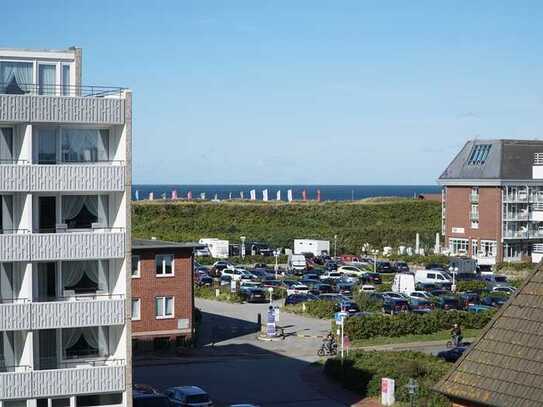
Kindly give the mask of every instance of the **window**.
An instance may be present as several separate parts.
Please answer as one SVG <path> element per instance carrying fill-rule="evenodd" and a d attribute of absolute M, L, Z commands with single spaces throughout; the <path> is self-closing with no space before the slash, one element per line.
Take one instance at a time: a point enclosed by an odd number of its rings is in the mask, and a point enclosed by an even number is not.
<path fill-rule="evenodd" d="M 56 95 L 56 65 L 44 64 L 39 64 L 38 72 L 39 92 L 40 95 Z"/>
<path fill-rule="evenodd" d="M 141 300 L 138 298 L 133 298 L 132 301 L 132 320 L 140 320 L 140 310 Z"/>
<path fill-rule="evenodd" d="M 107 293 L 109 290 L 109 283 L 108 285 L 109 276 L 108 261 L 101 261 L 92 260 L 88 261 L 66 261 L 61 263 L 62 279 L 62 286 L 64 291 L 72 291 L 76 294 L 87 294 Z M 50 265 L 54 265 L 54 263 L 40 263 L 38 267 Z M 64 296 L 68 296 L 66 292 Z"/>
<path fill-rule="evenodd" d="M 62 65 L 62 95 L 65 96 L 69 96 L 70 94 L 70 66 L 68 65 Z"/>
<path fill-rule="evenodd" d="M 454 255 L 462 254 L 466 254 L 468 250 L 468 240 L 464 239 L 450 238 L 449 241 L 449 251 Z"/>
<path fill-rule="evenodd" d="M 66 359 L 82 359 L 91 357 L 106 357 L 109 353 L 109 343 L 107 327 L 87 327 L 83 328 L 70 328 L 62 329 L 62 342 L 63 354 Z"/>
<path fill-rule="evenodd" d="M 155 259 L 156 267 L 156 273 L 157 277 L 172 276 L 174 275 L 173 260 L 173 255 L 157 255 Z"/>
<path fill-rule="evenodd" d="M 474 145 L 470 153 L 468 161 L 468 165 L 475 165 L 479 166 L 484 165 L 488 156 L 489 152 L 491 148 L 491 145 L 485 144 L 480 144 L 478 145 Z"/>
<path fill-rule="evenodd" d="M 131 266 L 131 274 L 132 278 L 139 278 L 140 276 L 140 256 L 134 255 L 133 257 L 132 255 Z"/>
<path fill-rule="evenodd" d="M 10 163 L 13 159 L 12 151 L 13 147 L 13 128 L 0 128 L 0 163 L 4 164 L 6 163 Z"/>
<path fill-rule="evenodd" d="M 481 240 L 481 255 L 484 257 L 495 257 L 497 253 L 497 245 L 496 241 L 486 240 Z"/>
<path fill-rule="evenodd" d="M 95 224 L 100 227 L 107 227 L 108 223 L 108 195 L 64 195 L 62 198 L 62 223 L 66 224 L 68 229 L 90 229 Z"/>
<path fill-rule="evenodd" d="M 155 301 L 156 307 L 156 318 L 159 319 L 174 318 L 174 301 L 173 297 L 156 297 Z"/>
<path fill-rule="evenodd" d="M 14 62 L 2 61 L 0 64 L 0 93 L 15 94 L 25 94 L 31 92 L 33 80 L 33 64 L 30 62 Z"/>
<path fill-rule="evenodd" d="M 438 280 L 444 280 L 444 277 L 442 275 L 438 274 L 436 275 Z"/>
<path fill-rule="evenodd" d="M 109 143 L 109 130 L 105 129 L 87 129 L 44 126 L 42 127 L 37 127 L 33 135 L 36 148 L 34 150 L 34 158 L 41 164 L 49 164 L 81 162 L 88 163 L 109 161 L 108 147 Z"/>
<path fill-rule="evenodd" d="M 479 227 L 479 221 L 477 220 L 472 220 L 471 223 L 471 229 L 478 229 Z"/>
<path fill-rule="evenodd" d="M 120 405 L 123 401 L 123 397 L 122 393 L 111 393 L 107 394 L 99 394 L 79 396 L 76 397 L 76 405 L 79 407 L 89 407 L 111 405 Z"/>
<path fill-rule="evenodd" d="M 436 274 L 432 273 L 427 273 L 427 279 L 436 279 Z"/>

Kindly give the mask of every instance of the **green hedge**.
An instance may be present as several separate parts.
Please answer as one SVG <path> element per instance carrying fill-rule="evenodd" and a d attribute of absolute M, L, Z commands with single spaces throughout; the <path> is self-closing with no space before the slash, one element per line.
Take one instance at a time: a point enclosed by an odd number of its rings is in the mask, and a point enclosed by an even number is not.
<path fill-rule="evenodd" d="M 471 291 L 475 291 L 477 292 L 485 289 L 487 284 L 483 281 L 475 280 L 471 280 L 469 281 L 458 281 L 456 284 L 456 290 L 459 292 Z"/>
<path fill-rule="evenodd" d="M 138 202 L 133 204 L 133 237 L 138 238 L 148 238 L 155 236 L 160 239 L 179 241 L 196 241 L 205 237 L 215 237 L 238 243 L 242 234 L 249 240 L 264 241 L 276 247 L 293 247 L 293 239 L 302 238 L 323 239 L 333 241 L 334 235 L 338 235 L 337 244 L 337 253 L 359 253 L 365 243 L 369 243 L 372 247 L 381 248 L 385 246 L 414 245 L 416 233 L 419 233 L 422 243 L 433 247 L 436 232 L 441 230 L 441 206 L 439 202 L 423 201 L 408 199 L 391 199 L 359 202 L 296 202 L 292 203 L 278 202 L 251 203 L 247 202 Z"/>
<path fill-rule="evenodd" d="M 273 269 L 275 262 L 275 257 L 271 256 L 247 256 L 244 258 L 238 257 L 229 257 L 227 260 L 234 264 L 248 265 L 252 266 L 257 263 L 262 263 L 266 264 Z M 204 256 L 202 257 L 196 257 L 196 261 L 202 265 L 210 266 L 214 264 L 217 260 L 226 260 L 224 259 L 218 259 L 211 257 Z M 284 255 L 278 257 L 278 264 L 286 264 L 288 260 L 288 257 Z"/>
<path fill-rule="evenodd" d="M 331 301 L 325 301 L 320 300 L 316 301 L 305 302 L 305 313 L 303 310 L 303 304 L 289 305 L 283 309 L 288 312 L 305 315 L 317 318 L 324 319 L 329 319 L 333 318 L 336 311 L 335 303 Z"/>
<path fill-rule="evenodd" d="M 229 302 L 236 303 L 243 303 L 243 299 L 239 293 L 230 293 L 230 286 L 223 286 L 219 289 L 220 291 L 219 297 L 216 296 L 216 289 L 213 287 L 204 286 L 200 287 L 196 286 L 194 289 L 194 293 L 195 297 L 213 300 Z"/>
<path fill-rule="evenodd" d="M 509 263 L 511 262 L 503 262 L 502 263 L 498 263 L 495 267 L 496 271 L 512 270 L 515 271 L 532 271 L 536 269 L 537 264 L 536 264 L 529 262 Z"/>
<path fill-rule="evenodd" d="M 442 264 L 446 265 L 450 262 L 448 256 L 442 255 L 425 255 L 427 256 L 415 255 L 411 256 L 405 255 L 391 255 L 387 257 L 391 261 L 403 261 L 410 264 L 425 266 L 429 264 Z"/>
<path fill-rule="evenodd" d="M 443 311 L 439 310 L 426 314 L 418 314 L 408 313 L 391 316 L 385 315 L 374 315 L 366 317 L 354 317 L 347 319 L 345 326 L 345 333 L 351 340 L 362 339 L 367 339 L 379 336 L 396 337 L 407 335 L 420 335 L 431 334 L 443 330 L 451 329 L 456 322 L 464 329 L 479 329 L 484 327 L 491 319 L 495 312 L 494 310 L 482 313 L 472 313 L 464 311 Z"/>
<path fill-rule="evenodd" d="M 344 360 L 343 365 L 339 358 L 328 359 L 325 363 L 324 370 L 329 377 L 340 382 L 345 387 L 356 392 L 364 397 L 380 395 L 380 382 L 383 377 L 395 379 L 395 392 L 396 400 L 402 402 L 409 402 L 409 395 L 406 387 L 411 377 L 417 381 L 418 389 L 415 406 L 450 407 L 450 402 L 443 396 L 432 391 L 432 387 L 445 375 L 450 367 L 447 363 L 433 356 L 421 353 L 404 351 L 406 352 L 359 352 L 351 354 Z"/>

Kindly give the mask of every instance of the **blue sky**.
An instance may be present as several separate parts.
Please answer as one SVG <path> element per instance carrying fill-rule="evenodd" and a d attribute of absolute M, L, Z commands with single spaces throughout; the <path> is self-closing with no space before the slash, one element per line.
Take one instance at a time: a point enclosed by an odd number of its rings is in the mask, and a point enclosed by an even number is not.
<path fill-rule="evenodd" d="M 172 1 L 98 0 L 89 1 L 25 0 L 3 4 L 0 47 L 60 48 L 75 45 L 84 48 L 84 84 L 126 86 L 134 89 L 134 183 L 300 183 L 323 184 L 428 184 L 434 181 L 456 152 L 468 138 L 537 138 L 543 136 L 543 3 L 536 1 L 364 1 L 274 0 Z"/>

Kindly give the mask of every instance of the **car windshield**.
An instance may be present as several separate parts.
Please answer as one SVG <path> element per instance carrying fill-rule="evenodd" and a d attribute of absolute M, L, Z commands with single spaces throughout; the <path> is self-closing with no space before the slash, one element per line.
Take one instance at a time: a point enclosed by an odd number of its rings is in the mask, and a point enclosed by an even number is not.
<path fill-rule="evenodd" d="M 496 282 L 506 282 L 507 280 L 508 279 L 504 276 L 495 276 L 495 278 L 494 278 Z"/>
<path fill-rule="evenodd" d="M 196 395 L 190 395 L 186 397 L 186 402 L 189 403 L 204 403 L 209 402 L 209 396 L 206 394 L 198 394 Z"/>

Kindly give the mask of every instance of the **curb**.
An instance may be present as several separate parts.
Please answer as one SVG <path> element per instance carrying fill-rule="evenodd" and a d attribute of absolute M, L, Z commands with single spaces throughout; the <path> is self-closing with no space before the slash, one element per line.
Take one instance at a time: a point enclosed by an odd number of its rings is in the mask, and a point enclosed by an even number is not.
<path fill-rule="evenodd" d="M 326 337 L 323 335 L 316 335 L 300 334 L 296 333 L 295 335 L 296 337 L 307 338 L 322 339 Z"/>
<path fill-rule="evenodd" d="M 256 339 L 260 341 L 271 342 L 281 341 L 285 339 L 284 336 L 269 337 L 265 335 L 261 335 L 261 334 L 256 336 Z"/>

